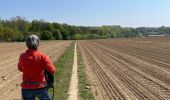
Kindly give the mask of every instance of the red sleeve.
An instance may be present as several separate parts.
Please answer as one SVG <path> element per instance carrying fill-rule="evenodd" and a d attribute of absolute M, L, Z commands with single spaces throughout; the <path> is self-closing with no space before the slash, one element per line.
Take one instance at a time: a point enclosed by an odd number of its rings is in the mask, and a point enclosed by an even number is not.
<path fill-rule="evenodd" d="M 45 55 L 44 58 L 44 63 L 43 64 L 46 70 L 47 70 L 51 73 L 54 74 L 56 70 L 55 67 L 52 62 L 48 57 L 48 56 Z"/>
<path fill-rule="evenodd" d="M 18 65 L 18 69 L 22 72 L 21 63 L 21 56 L 20 54 Z"/>

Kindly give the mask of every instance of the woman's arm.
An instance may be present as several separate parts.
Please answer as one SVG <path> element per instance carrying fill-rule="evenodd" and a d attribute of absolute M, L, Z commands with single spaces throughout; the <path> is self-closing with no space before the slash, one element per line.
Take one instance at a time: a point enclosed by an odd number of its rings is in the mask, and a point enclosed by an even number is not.
<path fill-rule="evenodd" d="M 19 71 L 21 71 L 22 73 L 21 62 L 21 54 L 19 58 L 18 67 Z"/>
<path fill-rule="evenodd" d="M 44 66 L 46 70 L 47 70 L 52 74 L 54 74 L 56 70 L 56 69 L 52 62 L 49 58 L 49 57 L 45 55 L 44 58 Z"/>

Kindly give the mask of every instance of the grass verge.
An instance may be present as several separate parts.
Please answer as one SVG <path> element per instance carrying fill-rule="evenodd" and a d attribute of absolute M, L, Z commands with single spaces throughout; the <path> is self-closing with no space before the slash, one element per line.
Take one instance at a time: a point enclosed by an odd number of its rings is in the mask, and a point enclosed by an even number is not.
<path fill-rule="evenodd" d="M 59 60 L 54 63 L 57 68 L 56 67 L 57 71 L 55 75 L 55 89 L 54 100 L 67 100 L 68 96 L 69 96 L 68 94 L 70 82 L 71 78 L 73 61 L 74 53 L 74 41 L 72 44 L 65 52 L 60 58 Z"/>
<path fill-rule="evenodd" d="M 78 85 L 79 93 L 78 91 L 79 100 L 95 100 L 92 92 L 89 85 L 89 80 L 88 82 L 87 76 L 85 71 L 85 67 L 81 53 L 81 52 L 78 46 L 77 47 L 77 52 L 78 66 Z"/>

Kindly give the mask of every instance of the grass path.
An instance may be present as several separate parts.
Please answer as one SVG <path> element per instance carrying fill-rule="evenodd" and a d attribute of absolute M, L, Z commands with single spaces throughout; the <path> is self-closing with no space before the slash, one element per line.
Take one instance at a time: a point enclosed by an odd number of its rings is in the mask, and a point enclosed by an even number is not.
<path fill-rule="evenodd" d="M 77 42 L 75 43 L 74 54 L 74 59 L 72 73 L 71 81 L 69 91 L 69 96 L 68 100 L 78 100 L 78 95 L 77 97 L 78 89 L 78 83 L 77 70 Z"/>
<path fill-rule="evenodd" d="M 55 93 L 54 100 L 67 100 L 67 99 L 69 96 L 68 92 L 71 78 L 72 72 L 71 74 L 73 64 L 74 56 L 74 41 L 72 44 L 59 59 L 55 62 L 55 66 L 57 67 L 57 71 L 55 75 Z M 50 91 L 51 89 L 49 90 L 49 94 L 52 94 L 52 91 Z"/>
<path fill-rule="evenodd" d="M 55 75 L 55 93 L 54 100 L 94 100 L 94 98 L 90 88 L 89 89 L 85 88 L 89 83 L 88 78 L 87 80 L 87 75 L 85 72 L 85 65 L 84 65 L 82 57 L 81 52 L 77 45 L 79 44 L 74 42 L 73 43 L 66 51 L 58 60 L 59 61 L 55 62 L 55 66 L 57 67 L 57 72 Z M 77 68 L 75 69 L 74 67 L 76 63 Z M 73 77 L 77 76 L 76 81 Z M 50 91 L 50 94 L 52 94 L 52 91 Z M 73 86 L 70 85 L 73 84 Z M 72 80 L 72 84 L 71 82 Z M 76 74 L 78 75 L 75 75 Z"/>

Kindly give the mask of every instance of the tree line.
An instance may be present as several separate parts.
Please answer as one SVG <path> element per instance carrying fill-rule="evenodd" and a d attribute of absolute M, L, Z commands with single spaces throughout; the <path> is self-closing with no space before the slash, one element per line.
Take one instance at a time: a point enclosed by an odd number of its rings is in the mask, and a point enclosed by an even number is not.
<path fill-rule="evenodd" d="M 3 20 L 5 19 L 0 19 L 0 41 L 25 41 L 25 40 L 28 35 L 35 34 L 39 36 L 41 40 L 71 40 L 90 39 L 101 39 L 120 38 L 129 38 L 145 36 L 158 34 L 160 35 L 161 34 L 170 35 L 170 27 L 164 27 L 166 26 L 158 27 L 142 27 L 134 28 L 130 27 L 112 26 L 89 27 L 81 26 L 77 26 L 69 25 L 64 23 L 62 24 L 55 22 L 48 22 L 41 19 L 39 20 L 32 20 L 31 22 L 26 20 L 24 17 L 16 16 L 18 17 L 12 17 L 14 18 Z"/>

